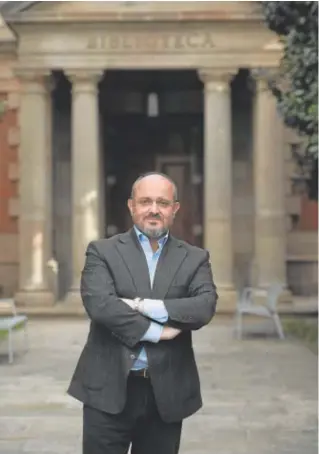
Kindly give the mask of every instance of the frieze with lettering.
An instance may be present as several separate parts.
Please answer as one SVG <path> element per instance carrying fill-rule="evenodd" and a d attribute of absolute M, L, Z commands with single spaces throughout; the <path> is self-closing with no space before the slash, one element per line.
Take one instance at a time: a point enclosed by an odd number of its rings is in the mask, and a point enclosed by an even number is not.
<path fill-rule="evenodd" d="M 211 32 L 205 32 L 195 31 L 187 33 L 151 33 L 119 33 L 97 34 L 89 37 L 87 45 L 87 50 L 98 51 L 104 51 L 110 53 L 127 53 L 131 52 L 140 53 L 160 53 L 162 52 L 171 53 L 207 51 L 214 48 L 213 36 Z"/>

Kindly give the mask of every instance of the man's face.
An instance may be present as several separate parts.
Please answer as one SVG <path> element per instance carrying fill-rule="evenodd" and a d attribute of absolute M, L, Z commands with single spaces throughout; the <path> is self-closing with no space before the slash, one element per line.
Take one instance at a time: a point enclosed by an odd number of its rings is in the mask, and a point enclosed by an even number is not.
<path fill-rule="evenodd" d="M 138 182 L 135 187 L 133 198 L 128 200 L 128 205 L 132 218 L 133 222 L 140 231 L 150 238 L 154 239 L 159 238 L 166 234 L 173 222 L 175 215 L 179 208 L 179 203 L 174 201 L 174 187 L 172 183 L 165 178 L 159 175 L 149 175 Z"/>

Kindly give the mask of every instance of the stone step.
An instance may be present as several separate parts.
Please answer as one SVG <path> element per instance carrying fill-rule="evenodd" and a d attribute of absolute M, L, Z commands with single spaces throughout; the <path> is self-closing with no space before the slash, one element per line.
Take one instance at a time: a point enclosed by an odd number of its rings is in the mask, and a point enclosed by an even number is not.
<path fill-rule="evenodd" d="M 88 318 L 83 305 L 75 305 L 64 303 L 58 303 L 50 307 L 41 305 L 32 307 L 25 306 L 23 307 L 18 307 L 18 312 L 33 317 L 63 317 Z M 307 314 L 312 315 L 318 313 L 318 302 L 316 297 L 296 297 L 289 301 L 283 301 L 278 306 L 278 313 L 284 315 L 292 315 Z M 217 315 L 232 316 L 235 312 L 235 305 L 234 301 L 220 299 L 217 308 Z M 6 307 L 0 307 L 0 316 L 12 315 L 11 314 L 10 310 Z"/>

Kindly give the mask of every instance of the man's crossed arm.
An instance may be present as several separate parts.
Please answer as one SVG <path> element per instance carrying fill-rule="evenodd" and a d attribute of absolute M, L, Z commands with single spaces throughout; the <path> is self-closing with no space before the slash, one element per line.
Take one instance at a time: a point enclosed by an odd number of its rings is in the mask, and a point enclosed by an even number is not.
<path fill-rule="evenodd" d="M 151 299 L 143 299 L 137 298 L 133 300 L 125 298 L 121 298 L 123 302 L 124 302 L 133 309 L 136 310 L 143 315 L 154 321 L 159 323 L 164 324 L 168 321 L 168 313 L 164 304 L 163 300 Z"/>
<path fill-rule="evenodd" d="M 141 314 L 152 320 L 149 328 L 141 340 L 156 343 L 161 340 L 169 340 L 174 338 L 182 331 L 179 329 L 168 326 L 162 326 L 167 322 L 168 318 L 168 313 L 162 300 L 146 299 L 142 300 L 138 298 L 133 300 L 131 299 L 121 298 L 121 300 L 134 310 L 138 311 Z"/>
<path fill-rule="evenodd" d="M 81 284 L 81 294 L 84 306 L 91 320 L 106 326 L 112 334 L 129 347 L 133 347 L 142 340 L 153 342 L 172 339 L 178 335 L 182 329 L 187 330 L 198 329 L 209 322 L 215 312 L 217 296 L 211 276 L 211 271 L 207 259 L 204 259 L 194 276 L 189 288 L 190 298 L 168 299 L 164 301 L 152 300 L 145 300 L 139 304 L 133 300 L 124 300 L 117 296 L 112 275 L 106 262 L 101 256 L 97 247 L 97 242 L 91 242 L 87 248 L 85 265 L 82 273 Z M 153 337 L 150 335 L 152 323 L 157 326 L 157 336 Z M 136 309 L 128 308 L 128 303 Z M 169 326 L 165 326 L 166 321 Z"/>
<path fill-rule="evenodd" d="M 154 299 L 146 299 L 142 300 L 138 298 L 134 300 L 122 299 L 122 301 L 129 305 L 139 313 L 150 319 L 154 322 L 165 324 L 180 330 L 196 330 L 208 324 L 214 315 L 218 296 L 216 292 L 216 287 L 213 281 L 209 258 L 209 254 L 205 253 L 202 257 L 198 267 L 189 285 L 186 296 L 182 297 L 162 300 Z"/>

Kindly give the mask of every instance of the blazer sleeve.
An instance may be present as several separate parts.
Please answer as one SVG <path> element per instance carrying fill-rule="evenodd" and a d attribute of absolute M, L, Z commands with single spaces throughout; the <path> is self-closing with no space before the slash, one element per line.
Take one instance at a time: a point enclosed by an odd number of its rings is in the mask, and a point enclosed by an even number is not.
<path fill-rule="evenodd" d="M 213 279 L 209 257 L 209 253 L 206 252 L 191 280 L 189 287 L 189 296 L 184 298 L 165 299 L 164 303 L 169 316 L 168 325 L 184 330 L 197 330 L 209 323 L 215 314 L 218 297 Z"/>
<path fill-rule="evenodd" d="M 95 242 L 91 242 L 87 247 L 85 263 L 81 278 L 81 296 L 86 311 L 91 320 L 103 325 L 116 337 L 124 344 L 131 348 L 135 346 L 142 338 L 148 329 L 151 322 L 145 317 L 132 309 L 117 297 L 113 279 L 106 262 L 101 256 Z"/>

